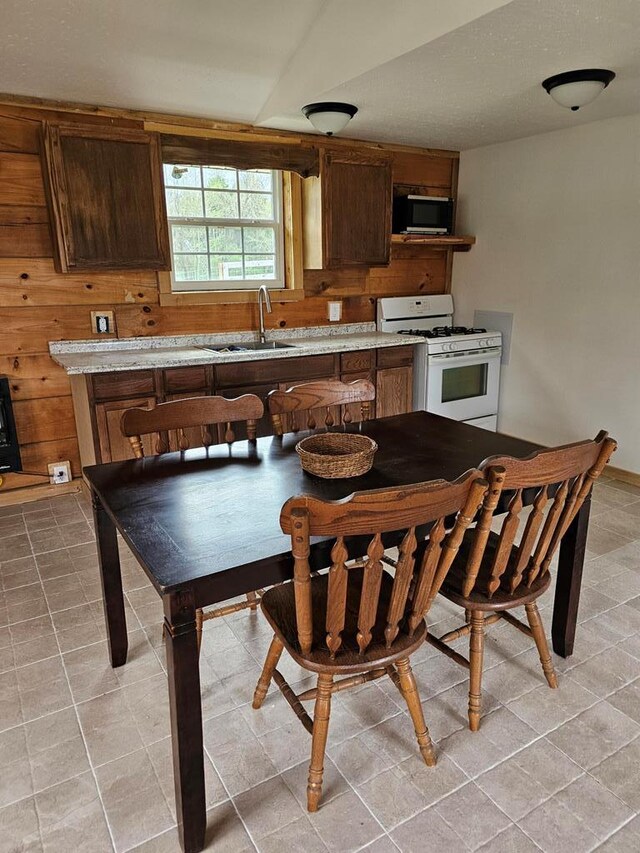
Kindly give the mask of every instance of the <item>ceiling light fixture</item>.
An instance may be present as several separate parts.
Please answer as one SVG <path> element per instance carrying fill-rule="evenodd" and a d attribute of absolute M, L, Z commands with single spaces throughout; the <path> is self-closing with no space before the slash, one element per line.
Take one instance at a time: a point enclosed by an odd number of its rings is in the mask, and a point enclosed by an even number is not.
<path fill-rule="evenodd" d="M 301 111 L 314 127 L 317 130 L 329 136 L 341 131 L 355 115 L 358 111 L 357 107 L 350 104 L 338 102 L 319 102 L 305 105 Z"/>
<path fill-rule="evenodd" d="M 575 111 L 594 100 L 609 84 L 616 76 L 613 71 L 602 69 L 582 69 L 553 75 L 542 82 L 544 88 L 559 105 Z"/>

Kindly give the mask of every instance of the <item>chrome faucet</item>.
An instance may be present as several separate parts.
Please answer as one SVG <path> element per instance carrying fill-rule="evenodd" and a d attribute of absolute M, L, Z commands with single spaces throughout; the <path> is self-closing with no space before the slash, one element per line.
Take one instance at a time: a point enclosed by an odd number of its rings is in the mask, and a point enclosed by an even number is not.
<path fill-rule="evenodd" d="M 258 290 L 259 325 L 260 342 L 265 344 L 266 340 L 264 321 L 264 317 L 263 300 L 268 313 L 272 313 L 272 308 L 269 291 L 266 285 L 261 285 Z"/>

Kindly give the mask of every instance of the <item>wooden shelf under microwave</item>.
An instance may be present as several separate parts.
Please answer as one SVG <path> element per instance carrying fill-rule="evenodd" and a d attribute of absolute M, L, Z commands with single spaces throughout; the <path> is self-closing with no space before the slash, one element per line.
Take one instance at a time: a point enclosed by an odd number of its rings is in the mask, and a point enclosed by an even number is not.
<path fill-rule="evenodd" d="M 392 244 L 417 245 L 433 248 L 450 249 L 454 251 L 468 251 L 475 244 L 476 240 L 475 236 L 467 235 L 460 236 L 454 235 L 426 235 L 392 234 Z"/>

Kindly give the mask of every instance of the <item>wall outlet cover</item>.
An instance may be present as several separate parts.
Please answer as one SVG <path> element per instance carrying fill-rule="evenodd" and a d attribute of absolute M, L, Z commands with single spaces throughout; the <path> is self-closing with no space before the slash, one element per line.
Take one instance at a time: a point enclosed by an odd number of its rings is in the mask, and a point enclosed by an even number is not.
<path fill-rule="evenodd" d="M 115 318 L 113 310 L 104 310 L 102 311 L 91 311 L 91 326 L 94 334 L 103 334 L 114 335 L 116 332 Z"/>
<path fill-rule="evenodd" d="M 340 322 L 342 315 L 342 301 L 330 301 L 328 303 L 327 312 L 329 321 L 334 322 Z"/>
<path fill-rule="evenodd" d="M 48 466 L 48 471 L 51 484 L 56 485 L 71 482 L 72 477 L 71 470 L 71 466 L 69 461 L 62 461 L 60 462 L 50 463 Z"/>

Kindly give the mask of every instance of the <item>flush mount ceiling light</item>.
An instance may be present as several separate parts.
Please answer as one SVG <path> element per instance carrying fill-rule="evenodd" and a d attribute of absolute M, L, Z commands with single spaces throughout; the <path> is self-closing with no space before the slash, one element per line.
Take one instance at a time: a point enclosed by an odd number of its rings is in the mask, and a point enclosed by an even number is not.
<path fill-rule="evenodd" d="M 583 69 L 554 75 L 541 82 L 544 88 L 559 105 L 575 111 L 594 100 L 609 84 L 615 77 L 615 73 L 609 70 L 601 69 Z"/>
<path fill-rule="evenodd" d="M 350 104 L 338 102 L 319 102 L 305 105 L 301 111 L 314 127 L 317 130 L 330 136 L 341 131 L 355 115 L 358 111 L 357 107 Z"/>

